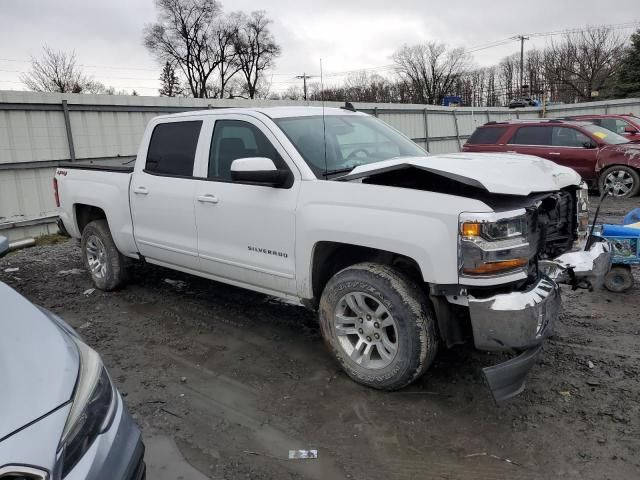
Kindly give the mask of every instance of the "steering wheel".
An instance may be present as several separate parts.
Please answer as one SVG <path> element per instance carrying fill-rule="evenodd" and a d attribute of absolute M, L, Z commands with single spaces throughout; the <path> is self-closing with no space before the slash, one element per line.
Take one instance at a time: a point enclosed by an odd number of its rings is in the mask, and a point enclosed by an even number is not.
<path fill-rule="evenodd" d="M 366 149 L 362 148 L 358 148 L 358 149 L 352 151 L 345 159 L 345 161 L 351 160 L 353 158 L 359 153 L 364 153 L 368 158 L 369 154 L 368 151 Z"/>

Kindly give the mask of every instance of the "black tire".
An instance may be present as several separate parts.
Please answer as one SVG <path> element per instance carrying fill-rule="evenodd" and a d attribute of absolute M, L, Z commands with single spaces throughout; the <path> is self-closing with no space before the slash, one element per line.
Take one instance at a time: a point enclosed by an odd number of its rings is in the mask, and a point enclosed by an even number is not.
<path fill-rule="evenodd" d="M 634 284 L 634 278 L 630 267 L 623 265 L 614 265 L 605 277 L 604 282 L 605 288 L 614 293 L 622 293 L 632 288 Z"/>
<path fill-rule="evenodd" d="M 403 388 L 421 376 L 431 366 L 437 350 L 438 340 L 433 310 L 424 292 L 406 276 L 389 266 L 371 263 L 362 263 L 348 267 L 337 273 L 327 283 L 320 300 L 319 317 L 322 335 L 329 349 L 348 375 L 357 382 L 376 389 L 393 390 Z M 366 362 L 368 366 L 353 360 L 345 348 L 355 348 L 360 341 L 364 342 L 368 337 L 369 343 L 364 348 L 364 353 L 371 347 Z M 349 297 L 360 296 L 365 305 L 356 305 L 360 313 L 350 307 Z M 353 318 L 354 327 L 337 326 L 338 318 Z M 390 344 L 395 348 L 393 356 L 390 348 L 384 345 Z M 385 311 L 380 316 L 376 315 L 382 306 Z M 385 328 L 384 323 L 394 324 Z M 337 329 L 342 329 L 340 336 Z M 343 333 L 352 330 L 351 334 Z M 363 314 L 368 311 L 371 315 Z"/>
<path fill-rule="evenodd" d="M 127 281 L 128 265 L 128 260 L 117 249 L 110 233 L 107 221 L 103 220 L 95 220 L 87 224 L 82 233 L 81 248 L 85 268 L 89 271 L 94 284 L 99 290 L 111 291 L 120 287 Z M 94 259 L 99 256 L 99 265 Z"/>
<path fill-rule="evenodd" d="M 622 176 L 625 182 L 631 181 L 631 184 L 625 183 L 625 187 L 630 187 L 628 191 L 623 191 L 614 187 L 610 195 L 620 198 L 628 198 L 637 195 L 640 191 L 640 175 L 637 170 L 627 166 L 621 165 L 614 165 L 601 172 L 598 182 L 598 186 L 601 193 L 605 192 L 604 191 L 608 182 L 611 186 L 612 181 L 615 185 L 615 179 L 618 175 Z"/>

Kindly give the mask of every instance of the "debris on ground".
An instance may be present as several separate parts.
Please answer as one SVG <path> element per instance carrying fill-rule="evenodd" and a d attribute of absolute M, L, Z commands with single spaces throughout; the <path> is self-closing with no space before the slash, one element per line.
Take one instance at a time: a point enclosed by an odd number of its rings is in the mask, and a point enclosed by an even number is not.
<path fill-rule="evenodd" d="M 318 450 L 313 449 L 311 450 L 289 450 L 289 454 L 288 459 L 318 459 Z"/>
<path fill-rule="evenodd" d="M 95 288 L 90 288 L 86 290 L 82 293 L 86 296 L 88 296 L 94 293 L 95 292 Z"/>
<path fill-rule="evenodd" d="M 73 269 L 66 270 L 62 270 L 58 272 L 58 275 L 64 276 L 69 275 L 77 275 L 81 274 L 85 272 L 85 270 L 78 268 L 71 268 Z"/>
<path fill-rule="evenodd" d="M 18 267 L 15 267 L 11 268 L 7 268 L 3 271 L 6 273 L 14 273 L 19 271 L 19 269 Z"/>
<path fill-rule="evenodd" d="M 179 290 L 184 288 L 186 286 L 186 282 L 185 282 L 181 280 L 176 280 L 168 278 L 164 278 L 164 282 L 175 287 L 175 288 Z"/>

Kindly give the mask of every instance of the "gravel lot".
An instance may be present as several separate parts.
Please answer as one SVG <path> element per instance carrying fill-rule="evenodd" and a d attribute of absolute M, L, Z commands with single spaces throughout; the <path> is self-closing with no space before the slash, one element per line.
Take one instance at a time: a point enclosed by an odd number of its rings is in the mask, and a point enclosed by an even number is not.
<path fill-rule="evenodd" d="M 483 384 L 478 368 L 495 360 L 466 346 L 440 352 L 435 364 L 419 382 L 400 392 L 386 393 L 362 387 L 349 380 L 326 353 L 313 313 L 265 296 L 148 265 L 136 265 L 130 285 L 114 294 L 94 290 L 81 262 L 77 242 L 66 240 L 13 253 L 0 261 L 0 278 L 36 303 L 45 306 L 65 318 L 101 354 L 147 439 L 160 435 L 173 437 L 182 455 L 199 471 L 215 479 L 340 479 L 514 479 L 565 478 L 588 479 L 628 479 L 640 477 L 640 329 L 639 274 L 636 269 L 636 288 L 625 294 L 564 290 L 565 307 L 554 337 L 548 342 L 523 395 L 503 407 L 495 406 Z M 640 200 L 610 201 L 603 208 L 604 220 L 617 221 Z M 288 449 L 319 449 L 318 460 L 287 460 Z M 10 267 L 19 267 L 17 272 L 5 273 Z"/>

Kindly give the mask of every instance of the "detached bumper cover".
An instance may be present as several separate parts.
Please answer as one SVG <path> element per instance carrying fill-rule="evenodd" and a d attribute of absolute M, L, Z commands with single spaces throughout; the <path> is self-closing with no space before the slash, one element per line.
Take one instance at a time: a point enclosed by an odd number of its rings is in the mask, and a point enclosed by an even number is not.
<path fill-rule="evenodd" d="M 524 389 L 527 375 L 534 365 L 542 347 L 541 345 L 525 351 L 520 355 L 500 364 L 483 369 L 484 376 L 496 403 L 500 404 L 520 394 Z"/>

